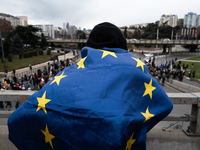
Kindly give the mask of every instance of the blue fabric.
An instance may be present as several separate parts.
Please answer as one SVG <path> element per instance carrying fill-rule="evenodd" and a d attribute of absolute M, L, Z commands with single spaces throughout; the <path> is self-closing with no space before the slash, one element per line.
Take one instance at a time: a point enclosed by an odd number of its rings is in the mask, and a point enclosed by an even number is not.
<path fill-rule="evenodd" d="M 50 149 L 83 150 L 129 150 L 146 149 L 146 133 L 154 126 L 171 112 L 173 106 L 170 100 L 157 81 L 149 73 L 147 66 L 142 64 L 132 53 L 122 49 L 103 48 L 103 50 L 99 50 L 88 47 L 84 47 L 81 51 L 82 58 L 78 63 L 68 67 L 59 73 L 52 81 L 45 84 L 41 90 L 35 93 L 9 117 L 8 121 L 9 133 L 9 138 L 16 146 L 20 150 Z"/>

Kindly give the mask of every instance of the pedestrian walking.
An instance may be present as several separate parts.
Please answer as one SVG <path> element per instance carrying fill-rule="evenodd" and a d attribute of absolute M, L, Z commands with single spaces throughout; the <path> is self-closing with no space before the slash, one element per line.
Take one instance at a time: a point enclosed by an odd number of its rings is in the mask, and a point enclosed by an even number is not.
<path fill-rule="evenodd" d="M 0 101 L 0 110 L 4 110 L 5 112 L 3 101 Z"/>
<path fill-rule="evenodd" d="M 29 66 L 30 70 L 32 70 L 32 67 L 30 63 Z"/>
<path fill-rule="evenodd" d="M 195 78 L 195 70 L 193 70 L 192 75 L 193 73 L 193 78 Z"/>
<path fill-rule="evenodd" d="M 191 70 L 190 68 L 188 72 L 189 78 L 191 77 Z"/>
<path fill-rule="evenodd" d="M 192 62 L 191 67 L 193 70 L 193 64 Z"/>
<path fill-rule="evenodd" d="M 13 72 L 14 77 L 15 75 L 15 73 L 16 71 L 14 67 Z"/>

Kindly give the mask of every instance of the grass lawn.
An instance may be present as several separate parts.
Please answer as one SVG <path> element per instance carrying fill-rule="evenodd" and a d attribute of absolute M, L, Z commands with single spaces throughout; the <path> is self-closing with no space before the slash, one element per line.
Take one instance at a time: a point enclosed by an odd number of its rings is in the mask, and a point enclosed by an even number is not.
<path fill-rule="evenodd" d="M 47 55 L 47 53 L 45 52 L 43 52 L 43 55 L 33 56 L 32 57 L 19 59 L 19 55 L 12 55 L 12 62 L 9 62 L 7 58 L 5 60 L 5 65 L 8 66 L 8 71 L 12 71 L 14 68 L 16 69 L 25 68 L 23 67 L 28 67 L 30 63 L 33 67 L 33 65 L 41 63 L 48 61 L 54 56 L 59 55 L 59 53 L 55 52 L 51 52 L 51 55 Z M 0 62 L 0 72 L 4 72 L 4 66 L 2 62 Z"/>
<path fill-rule="evenodd" d="M 200 56 L 196 57 L 193 57 L 185 59 L 188 60 L 192 60 L 190 61 L 186 61 L 182 60 L 181 62 L 181 66 L 183 66 L 184 63 L 186 67 L 187 63 L 188 65 L 188 69 L 186 69 L 185 74 L 185 76 L 189 77 L 188 76 L 188 70 L 191 69 L 191 78 L 192 76 L 192 72 L 194 69 L 196 73 L 195 74 L 195 78 L 200 79 L 200 62 L 193 62 L 194 61 L 200 61 Z M 191 68 L 191 64 L 193 63 L 193 69 Z M 176 66 L 178 63 L 179 62 L 176 62 Z"/>

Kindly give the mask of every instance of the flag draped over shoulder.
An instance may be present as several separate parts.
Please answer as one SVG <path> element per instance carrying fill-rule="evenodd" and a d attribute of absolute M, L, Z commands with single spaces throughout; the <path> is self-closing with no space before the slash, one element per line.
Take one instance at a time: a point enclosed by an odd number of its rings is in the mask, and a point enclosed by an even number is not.
<path fill-rule="evenodd" d="M 82 58 L 78 63 L 66 68 L 55 76 L 53 80 L 49 82 L 39 91 L 34 94 L 20 107 L 10 116 L 8 121 L 9 133 L 9 138 L 16 146 L 20 150 L 58 149 L 75 150 L 127 150 L 146 149 L 146 133 L 154 126 L 171 112 L 173 106 L 170 100 L 166 94 L 155 79 L 149 74 L 147 66 L 132 54 L 125 50 L 116 48 L 104 48 L 99 50 L 87 47 L 85 47 L 81 50 Z"/>

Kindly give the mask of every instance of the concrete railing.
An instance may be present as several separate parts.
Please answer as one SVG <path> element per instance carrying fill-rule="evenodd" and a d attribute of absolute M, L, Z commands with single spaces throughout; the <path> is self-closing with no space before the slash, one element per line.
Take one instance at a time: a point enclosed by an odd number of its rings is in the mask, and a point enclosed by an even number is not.
<path fill-rule="evenodd" d="M 165 121 L 189 121 L 190 123 L 189 128 L 183 132 L 180 130 L 171 130 L 163 131 L 160 129 L 152 129 L 147 135 L 147 150 L 158 150 L 156 149 L 163 150 L 167 149 L 174 150 L 180 149 L 183 150 L 198 150 L 200 146 L 200 112 L 200 93 L 167 93 L 173 104 L 190 104 L 192 105 L 192 109 L 191 114 L 181 115 L 175 115 L 169 116 L 166 118 L 162 120 Z M 23 102 L 30 98 L 28 97 L 37 91 L 22 91 L 2 90 L 4 91 L 0 91 L 0 101 L 12 101 L 10 102 L 19 101 Z M 1 145 L 6 148 L 6 147 L 5 143 L 9 143 L 13 150 L 14 150 L 12 143 L 8 140 L 8 130 L 6 126 L 0 126 L 0 145 Z M 0 111 L 0 118 L 8 118 L 12 113 L 12 111 Z M 8 144 L 7 147 L 9 147 Z"/>
<path fill-rule="evenodd" d="M 190 85 L 183 82 L 181 82 L 177 80 L 169 79 L 169 83 L 167 82 L 164 83 L 171 85 L 170 86 L 178 90 L 186 93 L 195 92 L 200 92 L 200 88 L 199 88 L 195 86 Z"/>

